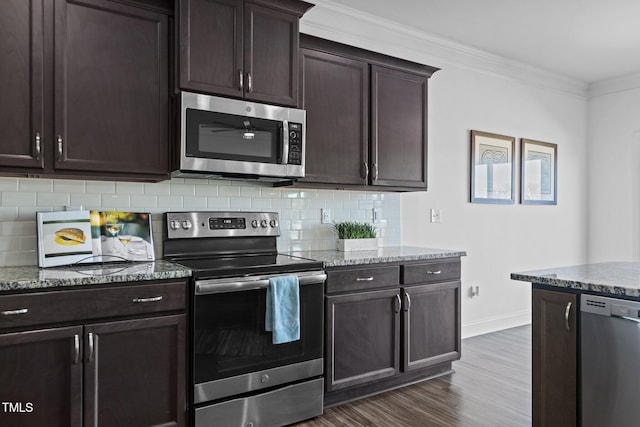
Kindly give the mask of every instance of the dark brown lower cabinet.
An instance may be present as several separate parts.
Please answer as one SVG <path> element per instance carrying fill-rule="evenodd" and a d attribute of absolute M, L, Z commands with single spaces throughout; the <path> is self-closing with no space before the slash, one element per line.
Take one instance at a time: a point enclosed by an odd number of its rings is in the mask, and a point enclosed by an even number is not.
<path fill-rule="evenodd" d="M 327 297 L 327 367 L 326 390 L 331 391 L 353 386 L 396 375 L 399 371 L 400 305 L 400 294 L 398 289 L 393 289 Z"/>
<path fill-rule="evenodd" d="M 70 427 L 82 425 L 82 374 L 83 370 L 81 340 L 83 330 L 82 326 L 38 330 L 15 333 L 0 334 L 0 406 L 0 426 L 33 426 Z"/>
<path fill-rule="evenodd" d="M 532 350 L 533 348 L 532 391 L 533 408 L 532 416 L 533 426 L 577 426 L 577 407 L 578 394 L 577 377 L 577 329 L 578 295 L 569 293 L 552 291 L 534 288 L 533 295 Z"/>
<path fill-rule="evenodd" d="M 460 296 L 461 282 L 453 282 L 439 283 L 408 287 L 403 288 L 403 354 L 402 367 L 403 371 L 410 371 L 445 362 L 459 359 L 461 353 Z"/>
<path fill-rule="evenodd" d="M 367 266 L 327 269 L 325 377 L 325 405 L 329 406 L 446 373 L 451 372 L 451 362 L 460 358 L 461 351 L 460 302 L 460 258 L 451 258 L 442 260 L 416 263 L 385 263 Z"/>
<path fill-rule="evenodd" d="M 177 281 L 151 283 L 142 282 L 98 288 L 84 287 L 68 290 L 6 295 L 0 295 L 0 426 L 43 427 L 63 427 L 186 426 L 186 283 Z"/>

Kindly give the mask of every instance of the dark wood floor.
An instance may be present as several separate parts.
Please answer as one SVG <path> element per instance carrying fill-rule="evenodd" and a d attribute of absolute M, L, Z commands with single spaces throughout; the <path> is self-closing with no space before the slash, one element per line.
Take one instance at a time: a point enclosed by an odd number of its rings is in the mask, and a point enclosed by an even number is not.
<path fill-rule="evenodd" d="M 506 427 L 531 426 L 531 326 L 524 326 L 466 339 L 462 343 L 462 359 L 454 364 L 455 373 L 353 402 L 326 409 L 323 416 L 296 425 L 296 427 L 372 426 L 413 426 L 428 427 L 433 426 Z"/>

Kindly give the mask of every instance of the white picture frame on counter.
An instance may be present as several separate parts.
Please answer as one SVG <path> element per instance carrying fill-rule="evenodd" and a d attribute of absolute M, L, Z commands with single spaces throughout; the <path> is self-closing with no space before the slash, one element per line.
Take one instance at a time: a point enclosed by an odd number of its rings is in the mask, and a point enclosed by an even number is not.
<path fill-rule="evenodd" d="M 91 234 L 90 211 L 63 211 L 61 212 L 40 212 L 36 214 L 37 222 L 38 267 L 48 267 L 93 262 L 93 248 Z"/>

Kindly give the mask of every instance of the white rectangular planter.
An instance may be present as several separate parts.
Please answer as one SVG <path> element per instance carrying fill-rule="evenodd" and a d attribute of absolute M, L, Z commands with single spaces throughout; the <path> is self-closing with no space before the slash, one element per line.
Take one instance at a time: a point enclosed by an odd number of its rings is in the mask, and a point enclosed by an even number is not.
<path fill-rule="evenodd" d="M 378 246 L 378 238 L 365 238 L 361 239 L 337 239 L 337 250 L 347 252 L 352 251 L 377 250 Z"/>

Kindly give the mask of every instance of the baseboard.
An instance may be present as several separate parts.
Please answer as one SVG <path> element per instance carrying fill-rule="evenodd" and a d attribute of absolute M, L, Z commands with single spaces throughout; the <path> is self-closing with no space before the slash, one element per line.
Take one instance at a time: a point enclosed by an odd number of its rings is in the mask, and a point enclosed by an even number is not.
<path fill-rule="evenodd" d="M 480 335 L 531 323 L 531 310 L 526 311 L 511 313 L 506 315 L 493 317 L 477 321 L 466 323 L 462 325 L 462 339 Z"/>

